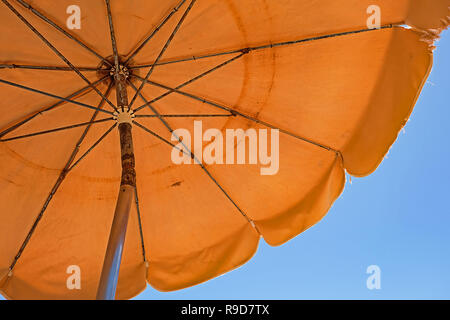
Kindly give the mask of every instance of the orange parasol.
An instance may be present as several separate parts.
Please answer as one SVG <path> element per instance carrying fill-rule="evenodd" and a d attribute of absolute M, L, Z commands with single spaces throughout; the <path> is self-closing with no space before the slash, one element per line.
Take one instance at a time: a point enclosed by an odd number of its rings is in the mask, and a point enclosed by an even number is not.
<path fill-rule="evenodd" d="M 448 25 L 450 0 L 378 0 L 375 7 L 370 0 L 320 1 L 292 0 L 170 0 L 166 1 L 2 0 L 0 15 L 0 97 L 3 107 L 0 116 L 0 293 L 11 299 L 128 299 L 145 289 L 147 282 L 161 291 L 175 290 L 198 284 L 242 265 L 255 254 L 260 237 L 273 246 L 280 245 L 317 223 L 344 189 L 346 171 L 353 176 L 366 176 L 375 170 L 407 121 L 432 65 L 433 42 Z M 80 282 L 75 289 L 68 286 L 68 270 L 78 270 Z M 276 142 L 263 152 L 255 153 L 250 141 Z M 228 130 L 245 134 L 228 148 Z M 256 138 L 248 132 L 259 132 Z"/>

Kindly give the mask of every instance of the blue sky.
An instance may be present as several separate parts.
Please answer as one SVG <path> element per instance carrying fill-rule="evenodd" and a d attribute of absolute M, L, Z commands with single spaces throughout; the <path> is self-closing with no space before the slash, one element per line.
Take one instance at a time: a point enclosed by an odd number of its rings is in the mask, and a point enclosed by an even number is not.
<path fill-rule="evenodd" d="M 450 299 L 450 212 L 447 201 L 450 197 L 450 130 L 448 123 L 450 116 L 450 31 L 445 31 L 435 52 L 434 67 L 410 120 L 378 170 L 367 178 L 352 178 L 352 184 L 347 183 L 344 193 L 321 222 L 281 247 L 270 247 L 262 241 L 258 251 L 252 260 L 238 269 L 198 286 L 171 293 L 161 293 L 149 287 L 136 299 L 165 299 Z M 368 290 L 366 286 L 366 270 L 369 265 L 378 265 L 381 270 L 381 290 Z"/>

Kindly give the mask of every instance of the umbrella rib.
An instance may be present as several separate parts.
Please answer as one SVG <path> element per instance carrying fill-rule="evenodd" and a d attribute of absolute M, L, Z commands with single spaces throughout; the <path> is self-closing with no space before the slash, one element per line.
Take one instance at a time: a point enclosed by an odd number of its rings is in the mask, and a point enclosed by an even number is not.
<path fill-rule="evenodd" d="M 102 123 L 104 122 L 111 121 L 114 119 L 112 117 L 93 121 L 80 123 L 68 126 L 61 127 L 32 133 L 13 137 L 10 138 L 0 139 L 0 142 L 7 142 L 36 136 L 43 135 L 56 132 L 63 131 L 76 128 L 88 126 L 94 124 Z"/>
<path fill-rule="evenodd" d="M 145 46 L 157 33 L 170 19 L 179 9 L 185 2 L 187 0 L 181 0 L 178 4 L 164 19 L 151 33 L 151 34 L 144 39 L 141 43 L 129 56 L 124 63 L 125 65 L 141 51 Z"/>
<path fill-rule="evenodd" d="M 242 52 L 242 53 L 212 68 L 193 78 L 183 83 L 175 88 L 176 89 L 180 89 L 196 81 L 217 70 L 225 66 L 247 54 L 249 52 Z M 169 91 L 165 93 L 150 101 L 149 104 L 154 103 L 167 96 L 174 92 L 174 90 L 167 90 Z M 147 104 L 145 104 L 133 110 L 135 113 L 139 111 L 147 106 Z M 143 81 L 143 78 L 133 74 L 129 74 L 132 76 L 142 81 Z"/>
<path fill-rule="evenodd" d="M 170 126 L 156 109 L 149 103 L 147 103 L 147 101 L 145 97 L 143 95 L 135 86 L 131 81 L 127 80 L 127 81 L 130 85 L 136 92 L 136 95 L 140 96 L 140 97 L 147 105 L 151 110 L 159 119 L 170 132 L 174 131 L 173 130 Z"/>
<path fill-rule="evenodd" d="M 0 64 L 0 69 L 25 69 L 36 70 L 57 71 L 69 71 L 73 72 L 74 71 L 72 69 L 68 67 L 48 66 L 25 65 L 12 63 L 13 64 Z M 99 68 L 83 67 L 76 67 L 81 71 L 94 71 L 96 72 L 101 70 Z"/>
<path fill-rule="evenodd" d="M 158 112 L 147 100 L 143 95 L 142 93 L 139 93 L 140 98 L 146 103 L 146 106 L 148 106 L 154 114 L 153 117 L 157 117 L 164 125 L 167 128 L 169 132 L 173 133 L 173 130 L 166 120 L 164 119 L 165 117 Z M 131 81 L 127 80 L 131 87 L 136 91 L 137 91 L 137 89 Z M 158 135 L 154 135 L 158 138 L 161 139 L 167 143 L 172 144 Z M 140 125 L 140 124 L 136 122 L 136 124 L 142 128 L 144 127 Z M 151 132 L 147 129 L 147 132 Z M 180 143 L 182 143 L 181 140 Z M 142 116 L 145 117 L 147 116 Z"/>
<path fill-rule="evenodd" d="M 112 102 L 108 99 L 94 86 L 92 84 L 69 60 L 50 43 L 42 34 L 29 23 L 27 19 L 26 19 L 6 0 L 0 0 L 25 24 L 25 25 L 43 41 L 55 54 L 59 57 L 82 79 L 88 84 L 90 85 L 93 90 L 97 92 L 115 111 L 116 108 Z"/>
<path fill-rule="evenodd" d="M 159 135 L 153 131 L 147 128 L 136 121 L 134 119 L 133 123 L 148 133 L 149 133 L 158 139 L 169 145 L 170 145 L 180 151 L 185 153 L 185 151 L 184 151 L 166 139 Z"/>
<path fill-rule="evenodd" d="M 226 106 L 221 105 L 212 101 L 205 99 L 189 93 L 157 83 L 153 81 L 148 81 L 149 84 L 160 87 L 165 89 L 170 90 L 179 94 L 209 105 L 219 109 L 227 111 L 236 116 L 239 116 L 246 119 L 273 129 L 276 129 L 283 133 L 303 141 L 333 152 L 340 154 L 341 152 L 331 147 L 293 133 L 287 130 L 280 128 L 265 121 L 263 121 Z"/>
<path fill-rule="evenodd" d="M 41 115 L 45 112 L 52 110 L 66 102 L 62 100 L 54 104 L 39 111 L 33 113 L 33 114 L 29 115 L 23 120 L 11 126 L 0 132 L 0 138 L 13 131 L 35 118 L 36 116 Z M 64 97 L 67 99 L 71 99 L 84 92 L 89 89 L 89 91 L 92 90 L 89 86 L 86 86 L 81 89 L 69 95 L 70 96 Z M 95 86 L 99 83 L 104 81 L 109 76 L 106 76 L 102 78 L 93 83 Z"/>
<path fill-rule="evenodd" d="M 18 2 L 24 7 L 29 10 L 35 15 L 50 25 L 70 39 L 74 41 L 82 47 L 90 52 L 104 62 L 110 66 L 112 66 L 110 62 L 108 61 L 102 56 L 94 50 L 76 38 L 71 34 L 58 25 L 43 14 L 34 8 L 29 4 L 26 2 L 22 0 L 15 0 Z"/>
<path fill-rule="evenodd" d="M 187 115 L 163 115 L 158 112 L 148 101 L 143 95 L 142 93 L 139 93 L 139 95 L 144 102 L 146 103 L 145 106 L 148 106 L 154 114 L 155 115 L 136 115 L 137 118 L 158 118 L 171 133 L 173 130 L 169 124 L 163 119 L 165 118 L 172 118 L 193 117 L 227 117 L 234 116 L 231 114 L 199 114 L 193 115 L 195 114 Z M 138 91 L 136 87 L 131 81 L 127 80 L 131 87 L 136 91 Z"/>
<path fill-rule="evenodd" d="M 18 260 L 21 256 L 25 248 L 29 242 L 33 233 L 34 233 L 48 206 L 51 201 L 64 180 L 68 172 L 70 167 L 74 160 L 77 154 L 82 143 L 87 135 L 88 132 L 92 126 L 88 125 L 85 129 L 83 133 L 76 144 L 73 151 L 70 156 L 64 168 L 61 172 L 55 184 L 52 188 L 49 195 L 46 200 L 41 210 L 35 220 L 26 237 L 13 260 L 9 268 L 9 271 L 12 272 Z M 94 121 L 98 114 L 98 110 L 96 110 L 91 117 L 91 121 Z M 103 106 L 105 101 L 102 97 L 102 99 L 98 105 L 98 109 L 101 109 Z M 108 95 L 112 87 L 112 84 L 110 84 L 105 94 Z"/>
<path fill-rule="evenodd" d="M 147 263 L 145 246 L 144 242 L 144 238 L 142 225 L 142 221 L 141 216 L 139 199 L 138 194 L 137 186 L 135 186 L 135 201 L 137 213 L 139 230 L 140 233 L 141 243 L 142 252 L 144 263 Z"/>
<path fill-rule="evenodd" d="M 0 78 L 0 83 L 2 83 L 15 87 L 43 95 L 58 99 L 67 102 L 87 108 L 95 110 L 112 115 L 114 113 L 109 111 L 105 110 L 89 105 L 73 100 L 55 95 L 50 93 L 35 89 L 15 83 L 1 79 Z M 91 86 L 88 87 L 92 88 Z"/>
<path fill-rule="evenodd" d="M 191 10 L 196 1 L 197 0 L 191 0 L 191 2 L 176 26 L 160 52 L 156 60 L 156 62 L 158 62 L 165 52 L 169 46 L 171 42 L 180 28 L 185 19 Z M 154 70 L 154 67 L 152 66 L 144 79 L 144 81 L 141 85 L 129 104 L 130 109 L 136 100 L 139 94 L 142 90 L 145 84 Z M 6 0 L 1 0 L 4 1 Z"/>
<path fill-rule="evenodd" d="M 116 69 L 116 73 L 119 69 L 119 58 L 118 54 L 116 38 L 112 18 L 110 2 L 109 0 L 105 0 L 106 5 L 107 9 L 107 14 L 109 25 L 110 35 L 114 58 L 114 64 Z"/>
<path fill-rule="evenodd" d="M 207 118 L 208 117 L 226 117 L 235 116 L 232 114 L 161 114 L 160 117 L 165 118 L 199 118 L 203 117 Z M 137 115 L 134 117 L 139 118 L 155 118 L 159 116 L 155 115 Z"/>
<path fill-rule="evenodd" d="M 182 151 L 193 159 L 216 185 L 229 200 L 233 205 L 241 214 L 252 226 L 261 236 L 261 233 L 254 222 L 237 204 L 225 190 L 212 175 L 209 171 L 197 158 L 187 146 L 183 143 L 179 137 L 175 136 L 179 142 L 185 149 L 189 151 L 189 154 L 182 150 Z M 173 130 L 170 126 L 145 98 L 142 94 L 139 94 L 141 98 L 145 103 L 156 115 L 163 123 L 169 131 L 173 134 Z M 155 136 L 157 138 L 174 147 L 174 145 L 168 141 L 135 121 L 133 121 L 134 124 Z M 237 112 L 228 108 L 220 108 L 227 111 L 235 115 L 239 114 Z M 167 87 L 171 91 L 177 92 L 178 90 Z M 136 89 L 134 85 L 129 81 L 133 88 Z"/>
<path fill-rule="evenodd" d="M 189 156 L 196 161 L 198 165 L 200 165 L 202 169 L 219 188 L 224 194 L 231 202 L 248 222 L 255 228 L 255 230 L 259 232 L 255 224 L 244 212 L 230 196 L 205 167 L 195 156 L 189 148 L 184 144 L 180 138 L 175 135 L 180 144 L 182 144 L 185 149 L 189 151 Z M 158 111 L 151 106 L 143 95 L 139 93 L 139 95 L 143 101 L 147 104 L 152 111 L 172 134 L 174 134 L 173 130 L 171 127 L 158 112 Z M 151 131 L 135 121 L 132 122 L 137 125 L 146 131 L 152 134 L 156 137 L 172 146 L 174 145 L 156 134 L 152 133 Z M 134 89 L 136 89 L 134 85 L 130 82 Z"/>
<path fill-rule="evenodd" d="M 181 149 L 172 143 L 162 137 L 151 130 L 142 125 L 136 121 L 133 121 L 134 124 L 152 135 L 160 140 L 192 158 L 201 168 L 214 183 L 222 192 L 226 197 L 240 213 L 255 230 L 261 235 L 261 233 L 254 222 L 237 204 L 225 190 L 212 175 L 209 171 L 198 159 L 186 145 L 181 141 L 179 137 L 176 137 L 179 143 L 183 145 L 184 149 Z"/>
<path fill-rule="evenodd" d="M 117 123 L 114 123 L 96 142 L 81 156 L 80 157 L 74 164 L 70 166 L 70 167 L 67 171 L 69 172 L 81 162 L 86 156 L 100 144 L 100 142 L 104 140 L 108 135 L 117 125 Z"/>
<path fill-rule="evenodd" d="M 161 62 L 157 61 L 147 64 L 132 66 L 130 66 L 130 69 L 138 69 L 171 64 L 183 62 L 200 60 L 202 59 L 234 54 L 241 52 L 248 51 L 248 52 L 272 48 L 279 47 L 320 40 L 330 38 L 373 31 L 384 29 L 392 28 L 395 26 L 392 24 L 380 26 L 380 29 L 362 29 L 345 32 L 338 33 L 319 36 L 294 40 L 290 41 L 280 42 L 272 44 L 268 44 L 257 46 L 249 47 L 238 49 L 215 53 L 196 56 L 169 61 L 165 61 Z"/>

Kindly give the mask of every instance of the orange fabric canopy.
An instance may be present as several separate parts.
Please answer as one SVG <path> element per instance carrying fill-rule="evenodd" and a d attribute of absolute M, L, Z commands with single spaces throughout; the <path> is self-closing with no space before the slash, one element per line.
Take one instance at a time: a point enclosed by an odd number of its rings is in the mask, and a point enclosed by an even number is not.
<path fill-rule="evenodd" d="M 163 114 L 201 114 L 222 113 L 212 103 L 237 111 L 239 116 L 202 119 L 204 129 L 267 128 L 267 124 L 280 129 L 280 162 L 278 175 L 262 176 L 256 165 L 204 165 L 234 203 L 223 192 L 198 165 L 174 165 L 171 160 L 171 147 L 137 127 L 133 128 L 136 159 L 137 183 L 142 229 L 141 239 L 136 205 L 132 210 L 128 227 L 117 295 L 121 299 L 131 298 L 143 290 L 148 282 L 154 287 L 164 291 L 180 289 L 200 283 L 242 265 L 255 253 L 261 235 L 271 246 L 283 244 L 319 221 L 342 192 L 345 182 L 345 171 L 354 176 L 366 176 L 375 170 L 407 121 L 431 68 L 433 41 L 449 23 L 450 0 L 380 0 L 382 29 L 367 30 L 369 0 L 267 0 L 197 0 L 150 78 L 155 83 L 145 85 L 142 95 L 150 100 L 223 63 L 227 64 L 155 102 L 153 107 Z M 0 133 L 35 114 L 32 120 L 0 138 L 0 293 L 11 299 L 90 299 L 95 298 L 120 180 L 120 154 L 118 133 L 115 129 L 71 171 L 48 202 L 49 195 L 83 132 L 85 127 L 14 140 L 8 138 L 89 121 L 94 111 L 67 102 L 47 111 L 58 99 L 23 90 L 3 82 L 0 86 Z M 18 65 L 67 67 L 2 1 L 0 5 L 0 79 L 65 97 L 87 85 L 75 72 L 18 68 Z M 119 54 L 128 57 L 181 1 L 177 0 L 157 1 L 111 1 Z M 81 30 L 67 30 L 65 9 L 75 1 L 63 0 L 55 1 L 35 0 L 26 2 L 105 58 L 112 55 L 105 1 L 77 0 L 82 15 Z M 82 73 L 92 82 L 99 80 L 99 73 L 87 69 L 101 66 L 100 59 L 71 40 L 15 0 L 9 0 L 10 4 L 76 66 L 86 68 Z M 129 63 L 134 74 L 143 78 L 191 1 L 187 0 Z M 82 156 L 113 123 L 105 122 L 92 125 L 75 158 Z M 138 122 L 170 141 L 170 133 L 157 118 L 140 118 Z M 70 264 L 81 268 L 81 290 L 68 290 L 66 284 Z M 94 90 L 86 90 L 72 98 L 80 103 L 95 106 L 102 100 Z M 194 118 L 169 118 L 170 127 L 192 129 Z M 19 259 L 14 259 L 37 219 L 38 223 Z M 107 91 L 108 81 L 102 81 L 96 87 L 103 93 Z M 140 115 L 153 114 L 149 108 L 143 108 Z M 142 81 L 132 78 L 137 88 Z M 145 102 L 138 98 L 135 107 Z M 146 250 L 144 261 L 141 240 Z M 99 113 L 98 120 L 109 116 Z M 114 88 L 108 97 L 116 97 Z M 135 95 L 130 86 L 129 97 Z"/>

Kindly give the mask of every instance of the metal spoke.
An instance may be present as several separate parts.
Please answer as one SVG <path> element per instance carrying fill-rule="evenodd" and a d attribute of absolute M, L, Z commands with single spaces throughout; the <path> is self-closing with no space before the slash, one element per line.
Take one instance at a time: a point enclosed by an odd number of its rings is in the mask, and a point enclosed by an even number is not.
<path fill-rule="evenodd" d="M 151 110 L 154 114 L 154 117 L 158 118 L 168 130 L 170 133 L 174 133 L 172 128 L 164 118 L 164 116 L 159 113 L 147 100 L 143 95 L 142 93 L 139 93 L 140 98 L 142 99 Z M 172 145 L 171 143 L 151 131 L 150 131 L 135 121 L 133 122 L 148 132 L 156 136 L 156 137 L 165 141 Z M 138 90 L 130 80 L 129 83 L 133 88 L 134 90 Z M 182 141 L 180 140 L 178 141 L 184 145 Z M 146 116 L 145 115 L 141 117 L 141 118 Z"/>
<path fill-rule="evenodd" d="M 23 252 L 30 240 L 33 234 L 44 214 L 54 196 L 64 180 L 69 170 L 69 168 L 73 162 L 78 152 L 80 147 L 86 136 L 91 126 L 89 124 L 85 129 L 75 146 L 74 149 L 59 176 L 56 182 L 52 188 L 49 195 L 46 199 L 42 208 L 35 220 L 26 237 L 13 260 L 9 268 L 9 274 L 11 275 L 12 271 Z M 94 121 L 98 114 L 98 111 L 95 111 L 91 117 L 91 121 Z M 98 105 L 98 109 L 102 108 L 105 102 L 103 97 L 101 101 Z M 110 85 L 104 95 L 108 96 L 112 86 Z"/>
<path fill-rule="evenodd" d="M 242 53 L 238 55 L 212 68 L 193 78 L 183 83 L 175 88 L 176 89 L 180 89 L 196 81 L 217 70 L 223 67 L 240 58 L 247 53 Z M 156 102 L 174 92 L 174 91 L 170 90 L 169 91 L 161 95 L 154 99 L 149 102 L 151 104 Z M 135 113 L 139 111 L 147 106 L 147 104 L 145 104 L 133 110 Z M 136 75 L 131 74 L 131 76 L 143 81 L 144 79 Z"/>
<path fill-rule="evenodd" d="M 181 141 L 179 137 L 176 137 L 179 143 L 183 145 L 183 149 L 181 149 L 175 145 L 152 131 L 139 123 L 135 121 L 133 121 L 134 124 L 155 137 L 160 140 L 192 158 L 196 164 L 200 166 L 201 168 L 214 183 L 222 192 L 226 197 L 240 213 L 253 227 L 257 232 L 261 234 L 254 222 L 237 204 L 225 190 L 212 175 L 209 171 L 198 159 L 186 145 Z"/>
<path fill-rule="evenodd" d="M 217 181 L 206 168 L 195 156 L 192 152 L 183 142 L 180 138 L 174 134 L 174 130 L 171 127 L 158 112 L 158 111 L 151 106 L 142 94 L 139 94 L 140 96 L 146 103 L 163 124 L 165 125 L 168 130 L 178 141 L 188 153 L 186 153 L 200 165 L 202 169 L 209 177 L 219 188 L 230 201 L 255 229 L 259 232 L 254 223 L 243 211 L 233 200 L 220 184 Z M 159 139 L 172 146 L 173 144 L 135 121 L 133 121 L 134 124 L 141 128 L 150 133 Z M 136 89 L 131 82 L 129 83 Z"/>
<path fill-rule="evenodd" d="M 116 39 L 114 29 L 112 18 L 111 9 L 109 0 L 105 0 L 106 5 L 107 9 L 107 13 L 109 25 L 111 41 L 113 52 L 114 60 L 114 64 L 117 72 L 119 68 L 119 59 L 118 55 Z"/>
<path fill-rule="evenodd" d="M 70 171 L 80 163 L 86 156 L 100 144 L 100 142 L 104 140 L 108 135 L 117 125 L 117 123 L 114 123 L 96 142 L 75 162 L 75 163 L 67 170 Z"/>
<path fill-rule="evenodd" d="M 143 258 L 145 264 L 146 263 L 147 265 L 146 253 L 144 241 L 144 237 L 143 232 L 141 215 L 140 208 L 138 193 L 137 186 L 135 186 L 135 201 L 137 214 L 138 220 L 139 229 L 141 241 L 141 245 Z"/>
<path fill-rule="evenodd" d="M 131 81 L 127 80 L 130 85 L 136 92 L 136 94 L 140 96 L 140 97 L 146 104 L 151 110 L 159 119 L 170 132 L 172 132 L 173 131 L 171 127 L 170 126 L 156 109 L 151 105 L 143 95 L 142 93 L 138 91 L 138 90 Z"/>
<path fill-rule="evenodd" d="M 5 142 L 22 139 L 36 136 L 43 135 L 56 132 L 63 131 L 76 128 L 87 126 L 89 125 L 101 123 L 113 120 L 112 116 L 111 118 L 107 118 L 88 122 L 81 123 L 63 127 L 56 128 L 48 130 L 32 133 L 13 137 L 4 139 L 0 139 L 0 142 Z"/>
<path fill-rule="evenodd" d="M 57 71 L 69 71 L 73 72 L 72 68 L 67 67 L 51 66 L 41 66 L 31 65 L 11 64 L 0 64 L 0 69 L 27 69 L 36 70 Z M 99 68 L 83 67 L 76 67 L 81 71 L 95 71 L 93 72 L 101 71 Z"/>
<path fill-rule="evenodd" d="M 94 86 L 92 84 L 69 60 L 63 55 L 36 29 L 32 25 L 6 0 L 0 0 L 28 27 L 32 31 L 59 57 L 76 73 L 88 84 L 90 85 L 92 89 L 98 93 L 115 111 L 116 109 L 113 103 L 110 101 Z"/>
<path fill-rule="evenodd" d="M 160 117 L 165 118 L 197 118 L 206 117 L 204 118 L 213 117 L 226 117 L 235 116 L 232 114 L 160 114 Z M 159 116 L 157 115 L 137 115 L 134 117 L 139 118 L 156 118 Z"/>
<path fill-rule="evenodd" d="M 252 116 L 243 113 L 239 111 L 226 106 L 221 105 L 210 100 L 205 99 L 192 94 L 151 81 L 147 83 L 169 90 L 198 101 L 226 111 L 236 116 L 239 116 L 246 119 L 273 129 L 276 129 L 283 133 L 303 141 L 320 147 L 329 151 L 333 151 L 336 153 L 340 153 L 339 151 L 334 149 L 330 147 L 307 138 L 300 136 L 289 131 L 283 129 L 264 121 L 258 119 Z"/>
<path fill-rule="evenodd" d="M 82 47 L 90 52 L 104 62 L 109 65 L 112 66 L 110 62 L 106 60 L 105 59 L 105 58 L 92 49 L 69 33 L 54 22 L 48 18 L 43 14 L 34 8 L 29 4 L 22 0 L 15 0 L 18 2 L 24 7 L 28 9 L 35 15 L 50 25 L 70 39 L 74 41 Z"/>
<path fill-rule="evenodd" d="M 179 148 L 175 145 L 171 143 L 171 142 L 159 135 L 153 131 L 147 128 L 136 121 L 133 121 L 133 125 L 134 124 L 142 129 L 148 133 L 149 133 L 158 139 L 169 145 L 170 145 L 175 148 L 181 152 L 185 152 L 183 150 Z"/>
<path fill-rule="evenodd" d="M 134 50 L 129 56 L 124 63 L 125 65 L 141 51 L 144 47 L 157 33 L 170 19 L 179 9 L 182 6 L 186 0 L 181 0 L 175 8 L 170 12 L 168 16 L 166 16 L 164 20 L 154 29 L 150 35 L 145 38 L 139 46 L 139 47 Z"/>
<path fill-rule="evenodd" d="M 191 10 L 196 0 L 191 0 L 190 4 L 179 21 L 169 38 L 166 42 L 163 48 L 160 52 L 156 60 L 156 62 L 158 62 L 165 52 L 173 39 L 180 28 L 185 19 Z M 154 67 L 151 67 L 146 76 L 143 82 L 129 104 L 130 109 L 142 90 L 145 84 L 154 70 Z"/>
<path fill-rule="evenodd" d="M 49 93 L 39 90 L 35 89 L 15 83 L 8 81 L 0 79 L 0 83 L 2 83 L 15 87 L 19 88 L 36 93 L 54 98 L 71 103 L 77 105 L 87 108 L 95 110 L 112 115 L 114 113 L 109 111 L 97 108 L 93 106 L 89 105 L 73 100 L 62 97 Z"/>
<path fill-rule="evenodd" d="M 45 112 L 52 110 L 61 105 L 65 103 L 67 101 L 62 100 L 52 105 L 32 114 L 28 116 L 23 120 L 16 124 L 15 124 L 1 132 L 0 133 L 0 138 L 13 131 L 35 118 L 36 116 L 41 115 Z M 66 97 L 64 98 L 67 99 L 71 99 L 79 95 L 88 90 L 92 90 L 89 86 L 85 86 L 85 87 L 73 93 Z M 99 83 L 104 81 L 109 76 L 106 76 L 101 79 L 100 79 L 93 83 L 95 86 Z"/>
<path fill-rule="evenodd" d="M 111 11 L 110 0 L 105 0 L 106 5 L 107 9 L 107 13 L 109 24 L 111 43 L 113 51 L 114 63 L 115 67 L 114 68 L 114 81 L 116 88 L 117 107 L 123 110 L 124 106 L 128 106 L 128 100 L 125 77 L 123 73 L 120 68 L 119 61 L 119 54 L 118 54 L 116 38 L 114 28 Z"/>
<path fill-rule="evenodd" d="M 382 26 L 380 29 L 363 29 L 351 31 L 332 34 L 314 37 L 299 39 L 291 41 L 288 41 L 271 44 L 267 44 L 259 46 L 249 47 L 226 51 L 216 53 L 193 56 L 185 58 L 162 62 L 156 61 L 152 63 L 144 64 L 142 65 L 130 66 L 129 69 L 139 69 L 183 62 L 200 60 L 202 59 L 215 57 L 234 54 L 241 52 L 248 52 L 291 45 L 307 42 L 348 35 L 375 31 L 382 29 L 394 28 L 394 25 L 390 24 Z"/>
<path fill-rule="evenodd" d="M 198 160 L 192 152 L 191 153 L 193 157 L 193 158 L 201 168 L 222 192 L 226 197 L 248 222 L 261 236 L 261 233 L 254 222 L 238 205 L 231 197 L 222 186 L 212 175 L 208 169 Z"/>

